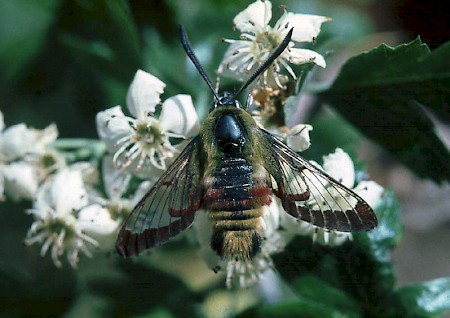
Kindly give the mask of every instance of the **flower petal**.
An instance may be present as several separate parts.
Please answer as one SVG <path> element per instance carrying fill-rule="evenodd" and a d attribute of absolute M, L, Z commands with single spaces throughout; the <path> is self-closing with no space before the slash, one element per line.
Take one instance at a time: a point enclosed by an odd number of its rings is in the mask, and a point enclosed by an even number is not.
<path fill-rule="evenodd" d="M 217 71 L 218 74 L 222 76 L 238 80 L 243 81 L 249 77 L 259 64 L 253 61 L 254 57 L 251 51 L 252 42 L 244 40 L 237 40 L 230 45 L 226 51 Z M 248 70 L 248 66 L 251 62 L 255 65 Z"/>
<path fill-rule="evenodd" d="M 23 157 L 25 154 L 34 153 L 42 153 L 46 150 L 46 146 L 57 138 L 58 133 L 56 125 L 52 124 L 42 130 L 28 128 L 25 124 L 21 123 L 21 124 L 14 125 L 5 129 L 0 137 L 0 159 L 7 161 L 9 161 Z"/>
<path fill-rule="evenodd" d="M 166 100 L 163 104 L 159 119 L 162 131 L 169 131 L 187 137 L 198 133 L 199 129 L 199 123 L 197 114 L 190 95 L 184 95 L 180 94 Z"/>
<path fill-rule="evenodd" d="M 2 112 L 1 111 L 0 109 L 0 132 L 3 131 L 3 130 L 5 126 L 4 121 L 4 117 Z"/>
<path fill-rule="evenodd" d="M 99 184 L 99 175 L 98 166 L 92 162 L 81 161 L 75 163 L 70 166 L 71 171 L 78 171 L 81 173 L 83 184 L 89 186 L 94 187 Z"/>
<path fill-rule="evenodd" d="M 323 167 L 324 171 L 347 187 L 352 188 L 354 184 L 355 177 L 355 173 L 354 166 L 353 162 L 349 155 L 341 149 L 337 148 L 335 152 L 323 157 Z"/>
<path fill-rule="evenodd" d="M 127 189 L 131 176 L 126 170 L 120 170 L 115 167 L 111 156 L 104 156 L 102 163 L 102 171 L 103 179 L 105 187 L 105 191 L 109 199 L 111 200 L 120 198 Z"/>
<path fill-rule="evenodd" d="M 126 100 L 128 109 L 133 116 L 137 118 L 145 118 L 150 113 L 155 113 L 155 106 L 161 102 L 160 96 L 163 92 L 166 85 L 163 82 L 153 75 L 142 70 L 138 70 L 129 88 Z"/>
<path fill-rule="evenodd" d="M 276 200 L 275 196 L 273 196 L 272 201 L 270 205 L 264 208 L 263 217 L 265 225 L 265 227 L 264 232 L 267 238 L 270 238 L 276 231 L 279 227 L 280 223 L 280 215 L 281 213 L 285 213 L 283 209 L 281 207 Z"/>
<path fill-rule="evenodd" d="M 35 198 L 38 188 L 38 180 L 37 173 L 33 166 L 24 162 L 20 161 L 9 164 L 3 167 L 2 171 L 4 176 L 4 183 L 5 191 L 8 197 L 16 201 L 23 199 L 31 200 Z"/>
<path fill-rule="evenodd" d="M 27 153 L 34 147 L 36 138 L 36 134 L 34 130 L 28 128 L 24 123 L 20 123 L 9 127 L 3 131 L 3 133 L 0 137 L 0 159 L 3 159 L 5 161 L 10 161 L 22 157 Z"/>
<path fill-rule="evenodd" d="M 58 130 L 56 125 L 54 124 L 50 124 L 50 125 L 45 128 L 45 129 L 38 131 L 37 132 L 38 134 L 36 142 L 36 147 L 40 153 L 44 152 L 46 149 L 47 145 L 53 142 L 57 139 L 58 135 Z"/>
<path fill-rule="evenodd" d="M 117 229 L 119 223 L 112 219 L 108 209 L 105 208 L 98 204 L 93 204 L 84 208 L 79 212 L 78 217 L 78 222 L 76 223 L 76 227 L 81 230 L 90 233 L 98 234 L 103 235 L 107 235 L 111 233 Z"/>
<path fill-rule="evenodd" d="M 294 26 L 293 36 L 292 34 L 292 40 L 298 42 L 313 42 L 317 37 L 320 31 L 321 25 L 324 22 L 331 21 L 331 18 L 327 17 L 314 15 L 304 14 L 297 14 L 289 12 L 285 12 L 280 18 L 277 22 L 274 28 L 275 29 L 283 33 L 287 33 Z"/>
<path fill-rule="evenodd" d="M 290 129 L 287 135 L 286 142 L 289 147 L 293 150 L 299 152 L 303 151 L 309 148 L 310 144 L 310 138 L 309 133 L 314 128 L 310 125 L 304 124 L 299 124 Z"/>
<path fill-rule="evenodd" d="M 233 19 L 233 22 L 237 29 L 238 29 L 242 32 L 251 32 L 255 33 L 259 31 L 263 31 L 266 27 L 272 16 L 272 6 L 271 2 L 267 0 L 265 1 L 257 0 L 242 11 Z"/>
<path fill-rule="evenodd" d="M 195 238 L 199 245 L 199 249 L 198 254 L 202 257 L 209 269 L 217 270 L 224 267 L 224 263 L 220 256 L 212 249 L 211 244 L 211 239 L 213 231 L 213 225 L 211 220 L 208 216 L 208 212 L 204 210 L 200 210 L 196 212 L 195 220 L 193 223 Z"/>
<path fill-rule="evenodd" d="M 356 193 L 362 197 L 372 208 L 376 208 L 380 201 L 383 193 L 384 191 L 383 187 L 377 183 L 373 181 L 362 181 L 358 183 L 358 185 L 352 190 Z"/>
<path fill-rule="evenodd" d="M 54 209 L 58 215 L 62 215 L 69 214 L 87 205 L 88 201 L 88 198 L 86 190 L 83 184 L 81 171 L 67 168 L 58 173 L 53 180 L 51 185 L 50 192 L 51 197 Z"/>
<path fill-rule="evenodd" d="M 294 48 L 290 48 L 287 57 L 289 61 L 290 62 L 294 64 L 299 65 L 309 63 L 313 63 L 323 68 L 327 67 L 326 66 L 326 63 L 322 55 L 312 50 L 306 49 Z"/>
<path fill-rule="evenodd" d="M 106 142 L 109 149 L 115 149 L 114 145 L 118 139 L 125 136 L 133 133 L 133 132 L 128 119 L 124 114 L 120 106 L 116 106 L 103 111 L 97 113 L 96 117 L 96 121 L 97 131 L 100 138 Z"/>

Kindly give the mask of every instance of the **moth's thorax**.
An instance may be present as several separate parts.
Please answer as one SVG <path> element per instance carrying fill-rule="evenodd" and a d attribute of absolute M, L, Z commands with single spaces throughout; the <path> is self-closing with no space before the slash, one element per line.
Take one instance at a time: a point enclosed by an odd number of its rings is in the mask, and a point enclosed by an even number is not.
<path fill-rule="evenodd" d="M 225 114 L 217 119 L 214 130 L 214 134 L 218 145 L 220 149 L 226 157 L 233 156 L 240 156 L 245 143 L 247 139 L 246 136 L 246 132 L 243 126 L 239 120 L 232 114 Z"/>

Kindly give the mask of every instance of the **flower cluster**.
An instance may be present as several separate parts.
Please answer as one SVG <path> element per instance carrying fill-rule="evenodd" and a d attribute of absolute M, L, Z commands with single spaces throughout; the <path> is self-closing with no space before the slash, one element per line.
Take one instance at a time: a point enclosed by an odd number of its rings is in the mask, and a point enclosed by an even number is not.
<path fill-rule="evenodd" d="M 231 44 L 226 53 L 218 69 L 219 75 L 225 76 L 241 80 L 248 78 L 269 56 L 281 43 L 289 30 L 293 28 L 292 40 L 287 48 L 264 73 L 262 77 L 264 86 L 283 88 L 288 78 L 280 72 L 285 69 L 292 78 L 297 79 L 296 75 L 290 64 L 299 65 L 309 63 L 313 63 L 322 67 L 326 66 L 323 56 L 312 50 L 294 47 L 296 43 L 307 42 L 314 42 L 320 31 L 321 24 L 332 19 L 322 16 L 290 13 L 285 10 L 283 15 L 278 20 L 272 28 L 269 24 L 272 17 L 272 5 L 270 1 L 257 0 L 236 16 L 233 21 L 235 26 L 241 33 L 240 40 L 224 39 L 224 41 Z"/>
<path fill-rule="evenodd" d="M 268 24 L 272 18 L 272 3 L 267 0 L 257 0 L 240 13 L 236 15 L 233 21 L 235 28 L 241 32 L 240 40 L 226 39 L 222 40 L 230 44 L 218 68 L 217 74 L 221 76 L 244 81 L 252 75 L 281 43 L 289 31 L 294 30 L 289 45 L 262 75 L 258 85 L 252 89 L 251 94 L 256 108 L 263 122 L 267 124 L 277 120 L 275 115 L 282 116 L 282 108 L 286 101 L 287 87 L 289 77 L 296 81 L 297 77 L 294 66 L 313 64 L 325 68 L 326 64 L 324 57 L 320 54 L 310 49 L 297 47 L 301 44 L 315 43 L 321 28 L 322 23 L 332 21 L 329 17 L 306 14 L 301 14 L 289 12 L 283 6 L 284 12 L 272 27 Z"/>
<path fill-rule="evenodd" d="M 61 171 L 50 178 L 39 188 L 35 202 L 29 212 L 35 219 L 27 235 L 25 242 L 28 246 L 37 243 L 42 244 L 40 256 L 44 256 L 50 250 L 51 256 L 55 265 L 59 267 L 62 265 L 60 258 L 66 252 L 68 263 L 73 267 L 77 266 L 79 250 L 88 256 L 92 256 L 85 243 L 97 247 L 98 243 L 94 235 L 107 235 L 113 232 L 117 226 L 117 221 L 112 220 L 109 211 L 99 204 L 93 204 L 89 202 L 88 191 L 83 178 L 83 173 L 89 173 L 89 164 L 78 164 Z"/>
<path fill-rule="evenodd" d="M 48 147 L 57 137 L 58 132 L 55 125 L 51 125 L 42 130 L 30 128 L 23 124 L 18 124 L 5 128 L 5 126 L 2 112 L 0 112 L 0 200 L 4 200 L 5 194 L 13 200 L 17 200 L 26 199 L 31 200 L 35 198 L 39 186 L 44 179 L 49 175 L 60 168 L 63 164 L 62 158 L 59 154 Z"/>
<path fill-rule="evenodd" d="M 25 240 L 26 245 L 41 244 L 41 256 L 45 256 L 49 250 L 54 264 L 58 267 L 63 266 L 60 257 L 65 254 L 70 265 L 75 268 L 79 260 L 79 251 L 83 252 L 86 256 L 91 257 L 93 248 L 98 251 L 108 251 L 112 249 L 112 244 L 115 240 L 116 231 L 124 216 L 128 214 L 149 186 L 148 182 L 143 182 L 132 198 L 122 198 L 112 189 L 111 185 L 105 182 L 106 197 L 100 194 L 96 189 L 98 185 L 98 172 L 95 166 L 86 162 L 79 162 L 64 169 L 47 179 L 39 189 L 32 208 L 28 210 L 29 214 L 33 215 L 35 220 L 32 224 Z"/>
<path fill-rule="evenodd" d="M 55 266 L 62 266 L 63 255 L 72 267 L 77 267 L 80 252 L 90 257 L 94 250 L 111 249 L 119 226 L 132 209 L 185 146 L 187 141 L 199 132 L 199 122 L 191 97 L 187 95 L 177 95 L 160 102 L 166 84 L 151 74 L 138 69 L 128 91 L 125 108 L 115 106 L 97 113 L 96 120 L 98 134 L 106 150 L 100 162 L 68 162 L 57 147 L 52 146 L 57 138 L 57 126 L 51 125 L 43 130 L 32 129 L 20 124 L 5 129 L 2 115 L 0 111 L 0 198 L 24 199 L 33 200 L 32 208 L 27 211 L 35 218 L 24 240 L 27 245 L 40 244 L 41 255 L 50 254 Z M 264 100 L 258 94 L 270 96 L 284 91 L 288 79 L 283 70 L 293 79 L 298 79 L 291 65 L 313 63 L 322 67 L 326 66 L 323 56 L 312 50 L 296 47 L 299 42 L 315 42 L 323 22 L 330 21 L 327 17 L 284 12 L 272 28 L 269 24 L 272 17 L 271 1 L 257 0 L 233 18 L 234 25 L 241 33 L 240 40 L 223 40 L 230 44 L 218 69 L 218 75 L 244 80 L 261 65 L 280 44 L 287 33 L 293 28 L 292 38 L 287 48 L 262 75 L 253 92 L 257 104 Z M 326 230 L 299 220 L 285 212 L 278 198 L 273 195 L 272 204 L 263 208 L 264 236 L 260 252 L 251 260 L 223 260 L 213 251 L 210 243 L 213 227 L 207 213 L 197 213 L 193 225 L 201 254 L 211 269 L 227 271 L 226 286 L 238 285 L 244 287 L 254 283 L 273 267 L 270 255 L 281 251 L 295 235 L 308 235 L 318 244 L 338 245 L 353 238 L 350 233 Z M 373 208 L 379 202 L 383 189 L 373 181 L 362 181 L 355 185 L 355 172 L 353 160 L 339 147 L 335 152 L 323 158 L 323 164 L 311 163 L 365 199 Z M 268 128 L 296 152 L 305 151 L 310 145 L 311 125 L 299 124 L 287 129 L 284 124 Z M 344 195 L 335 189 L 316 195 L 326 201 L 339 203 Z M 256 110 L 254 119 L 262 128 L 265 124 Z M 305 202 L 310 207 L 322 204 L 317 201 Z M 309 183 L 310 188 L 321 189 Z M 131 196 L 124 195 L 133 192 Z"/>
<path fill-rule="evenodd" d="M 100 138 L 107 144 L 108 150 L 112 157 L 107 159 L 107 164 L 113 163 L 115 168 L 110 170 L 110 180 L 121 193 L 126 189 L 130 175 L 135 174 L 143 178 L 155 181 L 167 167 L 167 163 L 175 157 L 186 143 L 181 142 L 176 145 L 171 144 L 174 138 L 182 141 L 198 132 L 199 128 L 198 118 L 190 95 L 177 95 L 167 99 L 161 106 L 159 117 L 155 117 L 156 108 L 161 102 L 160 96 L 163 92 L 165 84 L 156 77 L 142 70 L 138 70 L 130 86 L 127 97 L 127 108 L 132 116 L 126 116 L 123 112 L 121 106 L 115 106 L 97 114 L 97 128 Z"/>
<path fill-rule="evenodd" d="M 91 162 L 68 163 L 63 153 L 58 149 L 56 125 L 51 125 L 43 130 L 30 129 L 23 124 L 19 124 L 6 128 L 0 111 L 0 199 L 10 198 L 15 200 L 24 199 L 33 200 L 33 207 L 27 211 L 35 218 L 25 239 L 27 245 L 40 244 L 42 257 L 49 252 L 56 267 L 62 266 L 61 258 L 64 254 L 72 268 L 77 266 L 80 251 L 90 257 L 93 250 L 111 249 L 118 226 L 156 179 L 163 173 L 167 166 L 184 145 L 185 139 L 198 131 L 198 120 L 190 95 L 178 95 L 170 98 L 160 105 L 160 96 L 163 92 L 165 84 L 151 74 L 138 70 L 130 86 L 127 98 L 128 110 L 133 117 L 124 115 L 120 106 L 116 106 L 99 113 L 97 117 L 97 126 L 100 137 L 107 147 L 108 153 L 103 157 L 101 174 L 97 165 Z M 122 197 L 128 189 L 128 183 L 134 174 L 148 180 L 141 183 L 131 198 Z M 161 106 L 159 117 L 154 117 L 158 106 Z M 104 185 L 104 189 L 99 189 L 100 185 Z"/>

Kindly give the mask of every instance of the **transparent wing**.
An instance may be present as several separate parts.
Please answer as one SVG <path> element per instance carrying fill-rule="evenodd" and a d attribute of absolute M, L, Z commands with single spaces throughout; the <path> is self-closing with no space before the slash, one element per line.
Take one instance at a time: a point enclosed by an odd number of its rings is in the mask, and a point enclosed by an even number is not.
<path fill-rule="evenodd" d="M 301 157 L 279 140 L 263 129 L 263 135 L 271 147 L 271 158 L 267 168 L 276 182 L 275 195 L 281 199 L 284 210 L 293 216 L 317 226 L 332 230 L 347 232 L 360 231 L 366 231 L 374 228 L 377 224 L 376 216 L 371 207 L 358 195 L 325 173 L 320 169 Z"/>
<path fill-rule="evenodd" d="M 196 160 L 193 156 L 198 146 L 198 141 L 199 137 L 195 137 L 186 147 L 176 160 L 156 183 L 144 196 L 136 206 L 125 221 L 119 233 L 116 244 L 116 248 L 121 255 L 126 257 L 136 255 L 147 249 L 161 244 L 185 229 L 193 222 L 195 213 L 201 205 L 202 191 L 199 180 L 198 164 L 191 164 Z"/>

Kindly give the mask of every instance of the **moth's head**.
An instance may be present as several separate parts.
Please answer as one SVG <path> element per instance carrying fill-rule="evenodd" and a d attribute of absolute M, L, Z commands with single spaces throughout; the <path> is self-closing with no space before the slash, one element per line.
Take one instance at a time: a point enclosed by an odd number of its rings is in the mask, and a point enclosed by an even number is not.
<path fill-rule="evenodd" d="M 211 111 L 219 107 L 228 106 L 232 106 L 237 108 L 241 108 L 241 106 L 240 102 L 236 99 L 234 95 L 226 91 L 225 90 L 213 103 L 210 109 Z"/>

